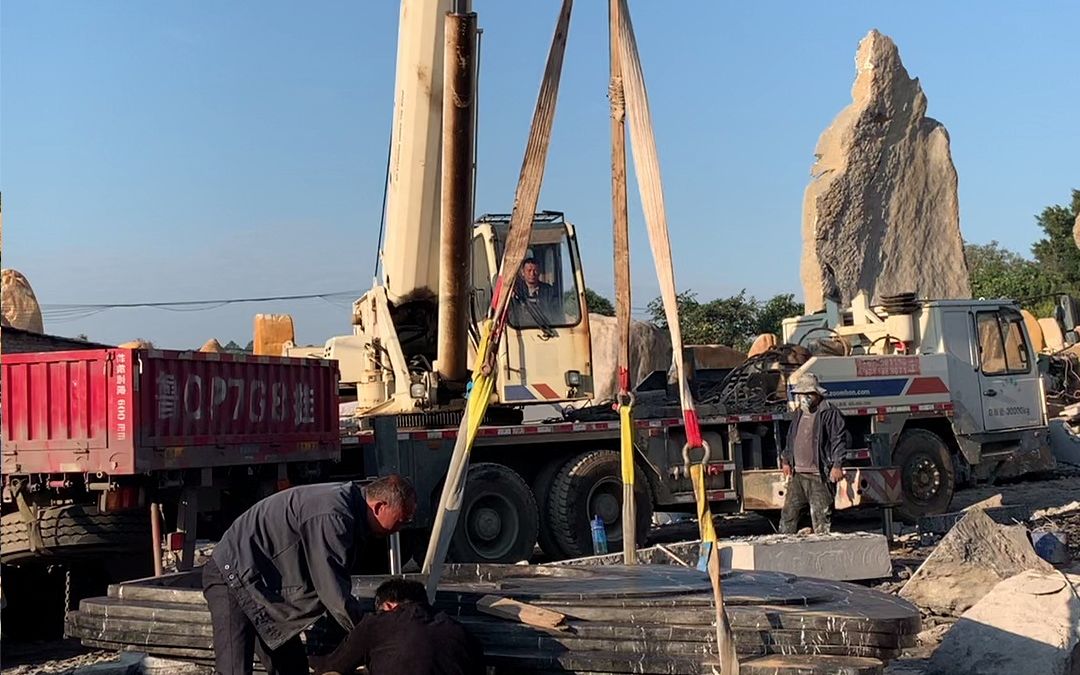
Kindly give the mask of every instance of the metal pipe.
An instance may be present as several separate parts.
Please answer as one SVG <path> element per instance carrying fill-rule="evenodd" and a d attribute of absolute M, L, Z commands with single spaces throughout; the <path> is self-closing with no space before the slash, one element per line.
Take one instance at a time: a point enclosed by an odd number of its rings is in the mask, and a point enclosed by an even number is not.
<path fill-rule="evenodd" d="M 152 551 L 154 570 L 154 577 L 161 577 L 163 573 L 161 542 L 162 535 L 161 528 L 161 515 L 159 503 L 151 503 L 150 508 Z"/>
<path fill-rule="evenodd" d="M 389 537 L 389 566 L 391 575 L 401 575 L 402 571 L 401 540 L 400 532 L 394 532 Z"/>
<path fill-rule="evenodd" d="M 443 141 L 441 186 L 442 192 L 440 244 L 437 368 L 440 379 L 446 381 L 463 381 L 467 372 L 467 328 L 470 279 L 470 241 L 473 204 L 472 173 L 474 134 L 476 23 L 476 13 L 448 13 L 445 20 L 445 39 L 443 97 Z"/>

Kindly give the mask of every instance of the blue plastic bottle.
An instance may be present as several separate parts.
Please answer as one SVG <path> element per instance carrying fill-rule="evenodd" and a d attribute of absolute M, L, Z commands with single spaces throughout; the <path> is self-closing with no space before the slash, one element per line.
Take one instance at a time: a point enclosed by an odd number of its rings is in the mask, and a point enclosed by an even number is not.
<path fill-rule="evenodd" d="M 591 526 L 594 555 L 608 554 L 608 546 L 604 521 L 598 514 L 591 522 Z"/>

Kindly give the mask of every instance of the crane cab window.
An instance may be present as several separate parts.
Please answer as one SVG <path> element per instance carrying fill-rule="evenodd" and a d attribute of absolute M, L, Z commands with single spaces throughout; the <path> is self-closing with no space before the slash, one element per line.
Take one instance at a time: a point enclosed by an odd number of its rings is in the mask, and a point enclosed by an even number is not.
<path fill-rule="evenodd" d="M 1030 363 L 1023 325 L 1023 318 L 1019 313 L 1006 311 L 978 312 L 977 319 L 980 353 L 980 366 L 984 375 L 996 375 L 1021 374 L 1030 372 Z"/>
<path fill-rule="evenodd" d="M 566 231 L 561 228 L 536 228 L 512 291 L 509 323 L 516 328 L 552 328 L 576 325 L 582 319 L 576 271 L 576 262 L 571 253 Z"/>

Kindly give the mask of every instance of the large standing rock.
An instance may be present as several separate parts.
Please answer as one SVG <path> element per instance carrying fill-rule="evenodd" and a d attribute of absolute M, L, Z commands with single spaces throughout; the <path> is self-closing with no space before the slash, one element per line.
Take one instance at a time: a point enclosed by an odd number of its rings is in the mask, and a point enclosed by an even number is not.
<path fill-rule="evenodd" d="M 927 672 L 933 675 L 1070 675 L 1080 672 L 1080 595 L 1080 578 L 1051 571 L 1026 571 L 999 583 L 964 615 L 949 631 L 932 657 Z"/>
<path fill-rule="evenodd" d="M 926 116 L 927 100 L 917 79 L 909 77 L 893 41 L 874 29 L 860 43 L 856 57 L 856 78 L 852 90 L 852 101 L 820 136 L 811 181 L 804 194 L 802 278 L 807 313 L 822 309 L 827 296 L 847 305 L 860 289 L 876 300 L 881 296 L 914 291 L 927 298 L 970 298 L 970 288 L 959 225 L 957 175 L 951 159 L 948 133 L 942 124 Z"/>
<path fill-rule="evenodd" d="M 1080 247 L 1080 213 L 1078 213 L 1074 224 L 1073 231 L 1074 241 L 1079 249 Z"/>
<path fill-rule="evenodd" d="M 618 344 L 616 321 L 614 317 L 590 314 L 589 319 L 592 353 L 592 362 L 594 385 L 594 400 L 601 401 L 612 398 L 618 390 L 617 355 Z M 672 350 L 669 333 L 647 322 L 632 321 L 630 333 L 630 382 L 632 388 L 653 372 L 667 370 L 672 361 Z"/>
<path fill-rule="evenodd" d="M 44 333 L 41 310 L 34 293 L 28 281 L 24 275 L 13 269 L 3 269 L 0 273 L 0 303 L 5 326 L 6 325 L 40 334 Z"/>

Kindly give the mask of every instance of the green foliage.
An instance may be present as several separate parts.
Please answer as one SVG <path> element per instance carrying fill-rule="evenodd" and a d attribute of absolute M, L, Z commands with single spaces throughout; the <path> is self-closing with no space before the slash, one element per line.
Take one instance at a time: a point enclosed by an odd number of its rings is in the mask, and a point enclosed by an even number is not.
<path fill-rule="evenodd" d="M 1047 236 L 1032 245 L 1032 252 L 1045 273 L 1057 287 L 1053 289 L 1074 294 L 1080 293 L 1080 248 L 1077 248 L 1072 232 L 1077 216 L 1080 211 L 1080 190 L 1073 189 L 1071 203 L 1068 207 L 1060 205 L 1047 206 L 1035 219 Z"/>
<path fill-rule="evenodd" d="M 780 333 L 780 325 L 783 318 L 802 315 L 803 305 L 795 302 L 792 294 L 778 295 L 767 301 L 759 301 L 742 290 L 739 294 L 702 303 L 693 291 L 684 291 L 677 296 L 681 330 L 684 344 L 722 344 L 742 350 L 746 350 L 757 335 L 764 332 Z M 648 304 L 648 311 L 653 321 L 662 328 L 667 327 L 662 301 L 658 298 Z"/>
<path fill-rule="evenodd" d="M 968 267 L 972 294 L 974 298 L 1007 298 L 1020 301 L 1022 306 L 1038 316 L 1049 316 L 1048 308 L 1053 306 L 1053 298 L 1044 297 L 1055 292 L 1055 280 L 1041 264 L 1024 258 L 1018 254 L 1001 247 L 996 240 L 987 245 L 965 244 L 965 255 Z"/>
<path fill-rule="evenodd" d="M 615 316 L 616 312 L 612 301 L 587 287 L 585 288 L 585 296 L 588 312 L 608 316 Z"/>

